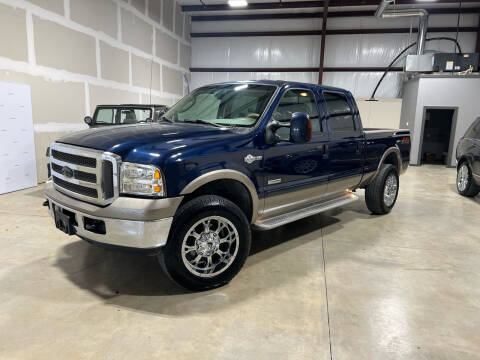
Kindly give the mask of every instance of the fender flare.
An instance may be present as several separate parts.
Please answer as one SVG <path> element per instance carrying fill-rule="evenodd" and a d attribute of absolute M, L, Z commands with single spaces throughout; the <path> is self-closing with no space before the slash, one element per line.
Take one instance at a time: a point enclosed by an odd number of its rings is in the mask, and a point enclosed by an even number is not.
<path fill-rule="evenodd" d="M 259 200 L 256 188 L 250 178 L 241 172 L 236 170 L 226 169 L 219 169 L 203 174 L 190 182 L 181 190 L 180 195 L 185 195 L 193 192 L 202 186 L 213 181 L 218 180 L 227 180 L 225 179 L 235 180 L 243 184 L 247 189 L 250 195 L 252 202 L 252 219 L 249 220 L 253 223 L 257 216 L 259 203 Z"/>
<path fill-rule="evenodd" d="M 403 174 L 403 167 L 401 154 L 400 150 L 397 145 L 396 145 L 386 149 L 380 160 L 376 171 L 372 178 L 376 176 L 380 170 L 381 166 L 382 166 L 386 159 L 391 153 L 395 153 L 397 157 L 398 166 L 398 170 L 399 174 Z"/>

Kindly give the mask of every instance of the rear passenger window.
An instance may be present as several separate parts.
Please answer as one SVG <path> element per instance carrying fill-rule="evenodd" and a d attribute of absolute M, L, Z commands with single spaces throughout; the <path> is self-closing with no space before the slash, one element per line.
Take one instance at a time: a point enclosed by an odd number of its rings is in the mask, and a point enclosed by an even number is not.
<path fill-rule="evenodd" d="M 283 123 L 289 123 L 293 113 L 298 112 L 306 113 L 310 117 L 312 124 L 312 132 L 320 132 L 321 129 L 317 107 L 314 95 L 311 91 L 302 89 L 293 89 L 285 92 L 280 101 L 273 115 L 273 119 Z M 281 128 L 276 132 L 282 140 L 289 140 L 289 128 Z"/>
<path fill-rule="evenodd" d="M 476 120 L 470 127 L 467 131 L 464 137 L 476 139 L 480 139 L 480 117 L 476 119 Z"/>
<path fill-rule="evenodd" d="M 326 102 L 327 109 L 329 114 L 329 125 L 332 132 L 345 131 L 355 131 L 355 126 L 352 111 L 344 94 L 333 92 L 323 92 L 324 97 Z"/>

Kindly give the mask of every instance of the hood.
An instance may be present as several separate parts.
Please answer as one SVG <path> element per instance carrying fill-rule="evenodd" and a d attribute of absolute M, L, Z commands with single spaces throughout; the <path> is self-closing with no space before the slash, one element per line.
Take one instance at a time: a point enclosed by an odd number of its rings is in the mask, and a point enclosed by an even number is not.
<path fill-rule="evenodd" d="M 145 153 L 152 159 L 166 156 L 166 154 L 180 149 L 184 150 L 192 146 L 220 140 L 238 135 L 236 133 L 227 128 L 223 128 L 206 125 L 172 123 L 154 123 L 152 124 L 140 124 L 116 126 L 101 128 L 94 128 L 69 134 L 57 140 L 57 142 L 112 152 L 121 156 L 124 161 L 134 161 L 134 158 L 142 158 L 145 162 Z"/>

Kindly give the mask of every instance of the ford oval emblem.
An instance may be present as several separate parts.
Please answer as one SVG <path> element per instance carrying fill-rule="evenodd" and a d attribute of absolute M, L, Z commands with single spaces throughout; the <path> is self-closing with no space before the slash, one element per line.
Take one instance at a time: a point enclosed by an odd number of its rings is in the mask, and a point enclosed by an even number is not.
<path fill-rule="evenodd" d="M 62 174 L 66 177 L 70 178 L 73 177 L 74 173 L 72 169 L 67 166 L 63 166 L 62 170 Z"/>

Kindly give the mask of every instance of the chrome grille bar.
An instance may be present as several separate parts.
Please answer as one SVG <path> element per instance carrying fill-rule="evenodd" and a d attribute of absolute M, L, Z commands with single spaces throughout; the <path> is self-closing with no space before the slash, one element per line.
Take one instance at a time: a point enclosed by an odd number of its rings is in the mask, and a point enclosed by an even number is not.
<path fill-rule="evenodd" d="M 121 158 L 115 154 L 107 152 L 54 142 L 51 146 L 50 159 L 52 176 L 58 180 L 54 184 L 55 188 L 60 191 L 75 198 L 100 205 L 107 205 L 114 201 L 119 195 L 118 182 L 119 167 L 121 163 Z M 111 172 L 112 180 L 104 179 L 104 174 L 102 172 L 104 162 L 110 162 L 112 170 Z M 87 177 L 90 181 L 83 180 Z"/>

